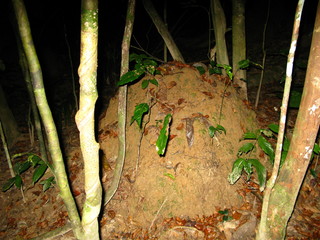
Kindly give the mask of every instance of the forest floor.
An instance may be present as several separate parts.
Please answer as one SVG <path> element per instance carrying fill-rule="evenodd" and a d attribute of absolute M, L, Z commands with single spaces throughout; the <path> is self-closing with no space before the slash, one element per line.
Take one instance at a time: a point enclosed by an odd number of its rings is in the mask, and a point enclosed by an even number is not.
<path fill-rule="evenodd" d="M 263 87 L 259 107 L 255 112 L 250 103 L 239 99 L 236 88 L 230 87 L 224 92 L 226 79 L 213 75 L 201 75 L 190 66 L 173 63 L 162 66 L 162 76 L 156 76 L 159 87 L 151 85 L 147 89 L 142 89 L 140 83 L 132 85 L 129 89 L 128 100 L 128 122 L 130 122 L 135 106 L 139 103 L 152 101 L 153 106 L 149 115 L 145 116 L 147 123 L 141 132 L 135 122 L 127 125 L 127 156 L 119 189 L 109 204 L 104 207 L 100 217 L 101 239 L 254 239 L 256 227 L 260 217 L 262 195 L 254 174 L 248 182 L 245 175 L 234 185 L 230 185 L 227 180 L 238 150 L 243 143 L 238 141 L 245 132 L 267 127 L 270 123 L 278 123 L 281 99 L 278 95 L 279 87 Z M 64 226 L 67 222 L 68 215 L 56 187 L 43 192 L 41 184 L 31 185 L 32 170 L 23 173 L 24 189 L 23 193 L 14 187 L 6 192 L 0 192 L 0 239 L 31 239 L 51 230 Z M 316 179 L 308 171 L 299 195 L 293 215 L 289 222 L 287 230 L 287 239 L 320 239 L 320 173 Z M 106 111 L 99 118 L 99 134 L 98 138 L 101 148 L 101 177 L 104 189 L 108 189 L 111 180 L 117 154 L 117 98 L 112 98 Z M 71 122 L 62 124 L 61 139 L 69 178 L 73 193 L 80 210 L 85 198 L 83 186 L 83 164 L 76 125 Z M 163 120 L 167 113 L 173 114 L 170 129 L 170 137 L 167 151 L 164 157 L 158 156 L 155 145 Z M 11 151 L 11 155 L 23 152 L 39 153 L 36 143 L 31 147 L 27 126 L 21 126 L 22 135 Z M 1 167 L 0 184 L 1 186 L 11 177 L 1 148 Z M 207 126 L 221 124 L 227 131 L 212 138 L 208 137 Z M 293 128 L 297 110 L 290 110 L 288 117 L 288 138 Z M 254 154 L 270 171 L 271 167 L 267 157 L 258 149 Z M 70 231 L 53 239 L 75 239 Z M 249 97 L 252 102 L 255 97 L 256 88 L 249 90 Z M 317 170 L 317 158 L 309 167 Z M 222 97 L 224 100 L 222 114 L 220 109 Z M 43 178 L 52 176 L 48 171 Z M 277 142 L 273 138 L 272 145 Z"/>

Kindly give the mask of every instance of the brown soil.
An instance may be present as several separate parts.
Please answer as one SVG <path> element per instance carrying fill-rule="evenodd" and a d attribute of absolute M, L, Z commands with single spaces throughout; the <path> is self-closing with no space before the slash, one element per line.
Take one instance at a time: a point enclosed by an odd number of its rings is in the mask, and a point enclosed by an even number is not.
<path fill-rule="evenodd" d="M 248 103 L 240 98 L 235 87 L 230 86 L 226 89 L 227 79 L 216 75 L 201 75 L 191 66 L 172 63 L 161 67 L 162 75 L 155 76 L 160 86 L 150 85 L 145 89 L 141 89 L 141 81 L 128 88 L 128 109 L 126 159 L 119 188 L 112 200 L 104 209 L 100 217 L 101 239 L 241 239 L 253 239 L 261 204 L 261 196 L 254 175 L 249 183 L 242 178 L 234 185 L 230 185 L 227 180 L 238 150 L 243 143 L 239 142 L 244 132 L 257 129 L 259 125 Z M 0 239 L 29 239 L 66 224 L 67 220 L 67 212 L 55 187 L 43 193 L 41 184 L 30 185 L 32 172 L 28 171 L 24 174 L 25 186 L 24 191 L 25 203 L 20 192 L 15 187 L 0 195 L 0 212 L 3 216 L 0 220 Z M 312 239 L 320 233 L 314 229 L 319 218 L 319 203 L 315 200 L 320 194 L 319 181 L 308 174 L 302 189 L 295 213 L 288 228 L 288 236 Z M 102 179 L 104 190 L 108 189 L 112 179 L 118 152 L 117 113 L 117 96 L 110 100 L 109 109 L 101 116 L 99 123 L 99 140 L 101 147 L 102 171 Z M 78 206 L 82 206 L 85 196 L 83 185 L 83 163 L 79 146 L 77 128 L 73 125 L 64 127 L 62 138 L 65 144 L 65 158 L 68 164 L 69 178 Z M 172 114 L 170 129 L 170 139 L 164 156 L 158 156 L 155 144 L 165 117 L 168 113 Z M 278 118 L 278 114 L 272 107 L 279 107 L 280 102 L 275 99 L 265 98 L 257 118 L 264 124 Z M 141 103 L 152 103 L 150 114 L 144 115 L 142 131 L 135 122 L 129 125 L 135 106 Z M 16 153 L 26 151 L 38 152 L 37 148 L 30 149 L 27 133 L 11 152 Z M 226 129 L 226 133 L 218 133 L 211 139 L 208 133 L 208 126 L 221 124 Z M 0 169 L 5 169 L 0 176 L 1 187 L 10 176 L 6 163 L 2 160 Z M 250 157 L 258 157 L 265 166 L 270 167 L 266 157 L 259 150 Z M 53 239 L 74 239 L 71 231 Z M 219 111 L 223 99 L 222 113 Z M 1 158 L 5 159 L 2 151 Z M 51 174 L 47 173 L 45 178 Z"/>

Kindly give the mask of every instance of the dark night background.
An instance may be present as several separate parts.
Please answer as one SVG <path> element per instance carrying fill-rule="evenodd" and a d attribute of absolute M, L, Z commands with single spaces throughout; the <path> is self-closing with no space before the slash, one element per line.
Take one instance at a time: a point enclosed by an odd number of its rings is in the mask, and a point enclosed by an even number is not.
<path fill-rule="evenodd" d="M 80 33 L 80 17 L 81 1 L 53 1 L 27 0 L 25 2 L 35 45 L 43 72 L 44 80 L 50 104 L 54 110 L 72 98 L 71 83 L 71 71 L 73 71 L 77 82 L 77 69 L 79 65 Z M 199 0 L 179 0 L 175 1 L 167 1 L 167 18 L 169 29 L 187 63 L 207 60 L 209 29 L 209 1 Z M 99 1 L 99 60 L 98 69 L 99 107 L 114 92 L 113 85 L 119 79 L 121 44 L 126 12 L 127 1 L 121 0 L 119 1 Z M 10 1 L 1 1 L 0 25 L 2 34 L 0 40 L 0 58 L 5 66 L 5 70 L 0 73 L 0 80 L 9 103 L 14 113 L 26 112 L 28 99 L 18 61 L 18 56 L 12 21 L 13 12 Z M 286 1 L 270 0 L 270 14 L 266 37 L 267 60 L 265 73 L 266 77 L 266 84 L 275 83 L 279 84 L 281 77 L 285 71 L 286 57 L 279 53 L 289 50 L 295 10 L 298 1 Z M 248 0 L 246 4 L 246 20 L 247 58 L 261 64 L 262 60 L 262 35 L 267 13 L 268 1 L 262 1 Z M 163 41 L 143 7 L 141 1 L 137 1 L 133 38 L 131 44 L 136 47 L 140 46 L 153 55 L 162 59 L 162 53 Z M 296 61 L 307 62 L 317 4 L 317 0 L 307 0 L 304 8 Z M 254 88 L 257 84 L 261 72 L 248 71 L 248 86 Z M 231 27 L 231 1 L 221 1 L 224 8 L 227 20 L 227 27 Z M 153 1 L 158 12 L 163 15 L 164 1 Z M 226 36 L 231 63 L 231 30 Z M 302 84 L 305 68 L 295 81 Z M 73 69 L 70 64 L 70 57 L 68 53 L 67 42 L 70 46 Z M 213 30 L 210 37 L 212 41 L 210 46 L 214 47 L 214 39 Z M 131 52 L 142 53 L 132 47 Z"/>

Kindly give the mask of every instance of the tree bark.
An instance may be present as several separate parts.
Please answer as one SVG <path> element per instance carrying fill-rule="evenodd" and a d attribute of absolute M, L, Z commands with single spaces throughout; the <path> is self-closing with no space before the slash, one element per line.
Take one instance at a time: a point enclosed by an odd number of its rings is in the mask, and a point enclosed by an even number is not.
<path fill-rule="evenodd" d="M 309 165 L 316 137 L 319 129 L 320 119 L 320 70 L 318 66 L 318 60 L 320 57 L 320 33 L 318 30 L 320 27 L 320 5 L 318 5 L 308 65 L 305 83 L 299 111 L 296 122 L 288 154 L 283 166 L 282 167 L 279 176 L 271 194 L 268 211 L 268 216 L 266 222 L 266 235 L 257 239 L 284 239 L 285 237 L 287 223 L 293 211 L 298 194 Z"/>
<path fill-rule="evenodd" d="M 151 0 L 143 0 L 143 4 L 145 9 L 149 15 L 156 27 L 159 33 L 162 37 L 166 44 L 171 55 L 174 60 L 179 61 L 184 63 L 184 59 L 180 51 L 176 45 L 172 37 L 165 24 L 157 12 L 152 3 Z"/>
<path fill-rule="evenodd" d="M 216 45 L 217 62 L 218 64 L 222 64 L 229 65 L 229 61 L 228 56 L 226 43 L 225 39 L 226 27 L 226 21 L 224 12 L 219 0 L 211 0 L 211 14 L 213 21 L 214 30 Z M 226 75 L 225 71 L 223 71 L 224 75 Z"/>
<path fill-rule="evenodd" d="M 76 205 L 70 189 L 63 159 L 56 128 L 47 100 L 43 83 L 42 73 L 31 35 L 30 27 L 26 11 L 23 0 L 12 0 L 17 21 L 22 44 L 27 60 L 32 80 L 33 88 L 37 105 L 44 125 L 48 140 L 48 145 L 50 154 L 53 161 L 55 174 L 61 197 L 65 203 L 71 223 L 75 235 L 77 239 L 80 239 L 82 235 L 82 227 Z"/>
<path fill-rule="evenodd" d="M 247 100 L 247 91 L 246 74 L 246 70 L 239 69 L 239 61 L 246 59 L 246 46 L 245 23 L 245 0 L 233 0 L 232 3 L 232 46 L 233 51 L 232 56 L 233 66 L 234 83 L 240 87 L 240 93 L 243 98 Z"/>
<path fill-rule="evenodd" d="M 80 65 L 78 70 L 80 86 L 80 101 L 79 110 L 76 115 L 76 123 L 80 133 L 80 144 L 84 163 L 85 185 L 86 199 L 83 207 L 82 220 L 82 224 L 84 231 L 84 239 L 99 240 L 99 229 L 98 216 L 101 210 L 102 190 L 101 183 L 99 177 L 99 145 L 96 141 L 95 136 L 95 127 L 94 120 L 95 104 L 98 97 L 97 86 L 97 54 L 98 32 L 98 0 L 82 0 L 81 21 L 81 42 Z"/>
<path fill-rule="evenodd" d="M 127 106 L 127 85 L 119 87 L 118 106 L 118 135 L 119 143 L 118 156 L 116 166 L 114 172 L 114 177 L 112 181 L 111 185 L 106 194 L 104 201 L 104 206 L 108 203 L 114 195 L 118 187 L 120 180 L 124 163 L 126 151 L 126 126 L 127 112 L 126 114 Z M 125 28 L 122 42 L 122 46 L 121 71 L 120 75 L 127 73 L 129 69 L 129 51 L 131 39 L 133 28 L 135 13 L 135 8 L 136 0 L 129 0 L 128 5 Z"/>

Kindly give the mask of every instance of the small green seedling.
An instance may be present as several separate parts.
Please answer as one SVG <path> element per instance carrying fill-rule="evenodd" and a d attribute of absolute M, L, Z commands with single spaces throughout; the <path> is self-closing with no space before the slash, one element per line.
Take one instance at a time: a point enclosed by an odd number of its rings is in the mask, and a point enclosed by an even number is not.
<path fill-rule="evenodd" d="M 217 127 L 210 126 L 209 129 L 209 134 L 212 139 L 214 137 L 216 132 L 222 133 L 223 131 L 226 135 L 226 131 L 224 127 L 218 124 Z"/>
<path fill-rule="evenodd" d="M 14 185 L 18 188 L 22 188 L 23 184 L 23 180 L 22 179 L 21 174 L 28 170 L 32 166 L 35 170 L 33 174 L 32 179 L 33 184 L 35 184 L 45 173 L 48 167 L 48 166 L 38 155 L 31 153 L 18 153 L 20 154 L 15 154 L 12 158 L 12 160 L 19 157 L 26 156 L 27 156 L 27 159 L 23 161 L 20 161 L 14 164 L 13 168 L 15 175 L 15 177 L 8 179 L 8 181 L 3 185 L 2 190 L 4 192 L 8 190 Z M 43 188 L 43 191 L 45 191 L 49 188 L 55 183 L 54 178 L 55 177 L 51 177 L 50 179 L 44 180 L 45 184 Z"/>
<path fill-rule="evenodd" d="M 221 210 L 217 212 L 223 216 L 222 219 L 223 222 L 230 221 L 234 218 L 231 216 L 229 216 L 229 212 L 228 209 L 226 209 L 222 211 L 223 210 Z"/>

